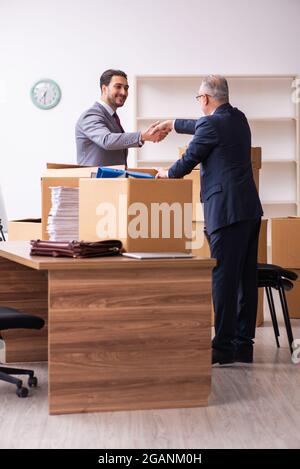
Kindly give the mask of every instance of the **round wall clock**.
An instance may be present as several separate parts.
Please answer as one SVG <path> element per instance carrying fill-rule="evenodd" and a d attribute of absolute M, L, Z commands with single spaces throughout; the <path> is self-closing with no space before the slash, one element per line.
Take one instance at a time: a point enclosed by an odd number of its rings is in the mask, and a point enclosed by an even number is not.
<path fill-rule="evenodd" d="M 59 102 L 61 98 L 61 91 L 57 83 L 50 79 L 41 79 L 34 84 L 31 89 L 30 95 L 33 103 L 39 108 L 45 110 L 50 109 L 56 106 Z"/>

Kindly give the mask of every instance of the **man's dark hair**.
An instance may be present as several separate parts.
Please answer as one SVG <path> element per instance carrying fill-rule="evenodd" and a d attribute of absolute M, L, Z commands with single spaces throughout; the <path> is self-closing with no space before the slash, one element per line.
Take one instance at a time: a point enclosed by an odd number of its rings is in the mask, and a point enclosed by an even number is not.
<path fill-rule="evenodd" d="M 108 86 L 113 76 L 121 76 L 127 79 L 127 77 L 126 73 L 120 70 L 110 69 L 109 69 L 104 72 L 103 73 L 100 78 L 100 88 L 102 93 L 102 85 L 104 85 Z"/>

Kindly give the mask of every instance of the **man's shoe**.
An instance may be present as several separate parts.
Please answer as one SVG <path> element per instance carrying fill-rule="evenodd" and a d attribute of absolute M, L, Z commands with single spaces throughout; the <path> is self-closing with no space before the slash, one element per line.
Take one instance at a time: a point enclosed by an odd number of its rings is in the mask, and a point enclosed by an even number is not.
<path fill-rule="evenodd" d="M 245 363 L 253 363 L 253 346 L 239 346 L 235 351 L 235 360 L 236 362 Z"/>
<path fill-rule="evenodd" d="M 221 365 L 234 363 L 235 359 L 234 360 L 234 355 L 232 352 L 217 350 L 219 349 L 213 349 L 212 352 L 212 364 L 217 364 L 217 363 Z"/>

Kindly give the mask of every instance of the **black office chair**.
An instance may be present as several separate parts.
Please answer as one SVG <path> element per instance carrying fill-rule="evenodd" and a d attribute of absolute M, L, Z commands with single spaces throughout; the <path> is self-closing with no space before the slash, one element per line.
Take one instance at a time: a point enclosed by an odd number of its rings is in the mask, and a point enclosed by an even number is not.
<path fill-rule="evenodd" d="M 44 325 L 44 320 L 39 317 L 23 313 L 13 308 L 5 307 L 0 307 L 0 331 L 10 329 L 22 328 L 31 329 L 41 329 Z M 13 368 L 0 366 L 0 380 L 14 384 L 17 386 L 16 393 L 19 397 L 27 397 L 28 393 L 28 389 L 23 386 L 22 380 L 16 378 L 10 375 L 29 375 L 28 382 L 28 387 L 36 387 L 38 383 L 37 379 L 34 375 L 34 371 L 26 369 Z M 1 333 L 0 338 L 1 340 Z"/>
<path fill-rule="evenodd" d="M 44 325 L 44 320 L 39 317 L 30 315 L 19 311 L 13 308 L 5 307 L 0 307 L 0 339 L 2 339 L 1 332 L 3 330 L 20 328 L 33 329 L 41 329 Z M 15 368 L 5 367 L 0 366 L 0 380 L 14 384 L 17 386 L 16 394 L 20 397 L 27 397 L 28 393 L 28 389 L 24 387 L 22 381 L 10 375 L 29 375 L 28 384 L 29 387 L 36 387 L 38 383 L 38 379 L 34 376 L 34 372 L 31 370 Z M 2 224 L 0 218 L 0 241 L 5 241 Z"/>
<path fill-rule="evenodd" d="M 2 220 L 0 218 L 0 241 L 5 241 L 5 238 L 3 230 Z"/>
<path fill-rule="evenodd" d="M 288 339 L 290 351 L 293 353 L 293 335 L 286 298 L 285 291 L 290 291 L 293 287 L 293 283 L 299 276 L 294 272 L 273 264 L 260 264 L 258 266 L 258 287 L 263 287 L 265 289 L 269 308 L 274 331 L 276 343 L 278 348 L 280 347 L 278 336 L 280 336 L 276 313 L 272 291 L 272 288 L 276 289 L 279 293 L 280 300 Z"/>

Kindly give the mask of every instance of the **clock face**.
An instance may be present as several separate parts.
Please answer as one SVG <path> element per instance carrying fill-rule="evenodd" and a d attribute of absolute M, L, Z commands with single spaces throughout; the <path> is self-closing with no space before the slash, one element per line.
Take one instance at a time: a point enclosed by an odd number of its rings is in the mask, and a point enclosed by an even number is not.
<path fill-rule="evenodd" d="M 61 96 L 61 92 L 59 87 L 57 83 L 52 80 L 48 79 L 40 80 L 34 84 L 31 90 L 31 98 L 33 103 L 38 107 L 45 110 L 50 109 L 54 107 L 59 103 Z"/>

